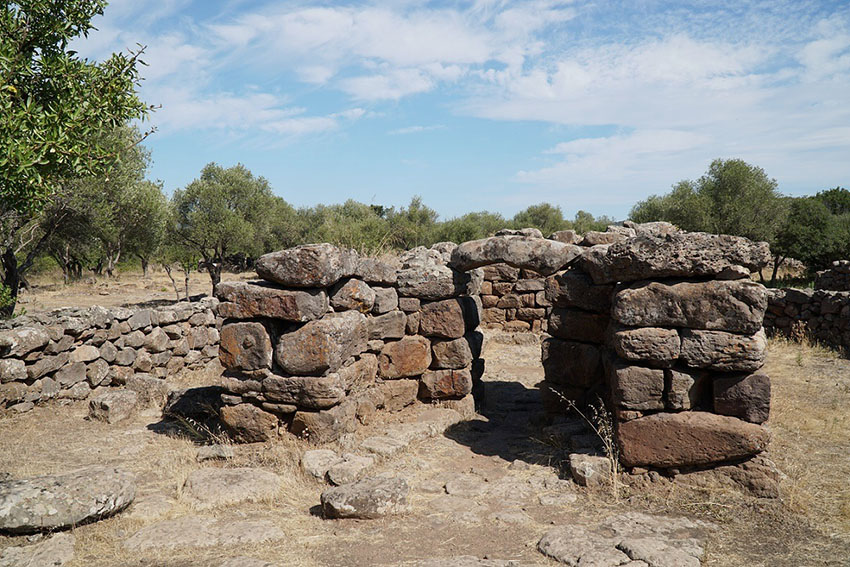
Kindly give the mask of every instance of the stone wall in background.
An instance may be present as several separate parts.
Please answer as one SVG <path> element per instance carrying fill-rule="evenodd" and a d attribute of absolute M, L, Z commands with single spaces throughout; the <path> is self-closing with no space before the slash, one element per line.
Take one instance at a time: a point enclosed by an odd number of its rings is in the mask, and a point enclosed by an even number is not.
<path fill-rule="evenodd" d="M 808 337 L 826 345 L 841 349 L 850 349 L 850 292 L 786 288 L 786 289 L 767 289 L 768 306 L 764 321 L 765 328 L 770 335 L 776 334 L 797 339 Z"/>
<path fill-rule="evenodd" d="M 53 399 L 85 399 L 104 390 L 107 386 L 121 386 L 135 392 L 140 401 L 163 405 L 168 390 L 165 378 L 176 374 L 185 367 L 200 368 L 218 357 L 219 323 L 214 313 L 218 301 L 212 297 L 196 303 L 183 303 L 163 308 L 137 309 L 91 307 L 76 309 L 63 309 L 44 314 L 19 317 L 0 324 L 0 406 L 18 412 L 31 410 L 34 404 Z"/>
<path fill-rule="evenodd" d="M 814 287 L 820 290 L 845 291 L 850 291 L 850 260 L 834 261 L 830 269 L 817 272 Z"/>
<path fill-rule="evenodd" d="M 267 440 L 281 427 L 314 443 L 329 442 L 371 420 L 377 410 L 396 411 L 419 400 L 473 408 L 472 386 L 482 373 L 480 354 L 484 335 L 479 334 L 481 270 L 463 274 L 445 265 L 454 245 L 446 242 L 430 248 L 417 248 L 387 263 L 326 244 L 305 245 L 265 255 L 256 262 L 256 270 L 262 280 L 245 283 L 222 282 L 218 287 L 219 315 L 224 318 L 221 334 L 220 360 L 225 369 L 222 420 L 236 436 L 246 441 Z"/>

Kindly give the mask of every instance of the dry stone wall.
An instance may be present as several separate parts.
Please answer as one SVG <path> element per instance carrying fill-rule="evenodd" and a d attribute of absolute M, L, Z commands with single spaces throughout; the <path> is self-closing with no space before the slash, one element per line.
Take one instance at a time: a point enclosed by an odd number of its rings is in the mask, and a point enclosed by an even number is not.
<path fill-rule="evenodd" d="M 481 316 L 480 291 L 482 276 L 480 269 L 464 274 L 445 265 L 454 246 L 445 242 L 429 249 L 419 248 L 403 254 L 395 265 L 326 244 L 305 245 L 266 255 L 257 260 L 256 271 L 263 280 L 245 283 L 222 282 L 217 288 L 220 316 L 224 318 L 221 334 L 220 360 L 225 370 L 222 420 L 236 436 L 248 441 L 269 440 L 280 427 L 315 443 L 331 441 L 369 421 L 378 409 L 393 411 L 419 401 L 472 405 L 472 383 L 481 375 L 480 354 L 483 337 L 477 330 Z"/>
<path fill-rule="evenodd" d="M 768 306 L 764 322 L 765 330 L 771 335 L 775 334 L 798 339 L 806 337 L 839 349 L 850 349 L 850 292 L 804 289 L 768 289 Z"/>
<path fill-rule="evenodd" d="M 830 269 L 817 272 L 814 287 L 820 290 L 845 291 L 850 291 L 850 260 L 834 261 Z"/>
<path fill-rule="evenodd" d="M 218 322 L 214 312 L 218 301 L 210 297 L 202 302 L 154 309 L 137 309 L 92 307 L 83 309 L 63 309 L 44 314 L 20 317 L 4 323 L 0 329 L 0 406 L 18 412 L 31 410 L 33 405 L 52 399 L 85 399 L 107 386 L 122 386 L 137 393 L 138 401 L 162 404 L 167 394 L 166 378 L 186 367 L 198 369 L 218 357 L 219 336 Z"/>
<path fill-rule="evenodd" d="M 603 400 L 613 415 L 620 460 L 625 466 L 670 469 L 707 466 L 749 458 L 766 449 L 770 434 L 762 425 L 769 415 L 770 379 L 759 371 L 764 362 L 766 339 L 762 325 L 767 302 L 766 288 L 749 280 L 749 274 L 767 264 L 771 258 L 766 244 L 735 237 L 683 232 L 666 223 L 611 227 L 607 233 L 591 233 L 577 247 L 573 235 L 554 235 L 558 242 L 512 235 L 461 244 L 452 255 L 452 265 L 460 269 L 482 265 L 485 261 L 502 262 L 520 269 L 535 269 L 546 274 L 545 297 L 552 305 L 542 352 L 546 386 L 543 390 L 545 405 L 554 412 Z"/>

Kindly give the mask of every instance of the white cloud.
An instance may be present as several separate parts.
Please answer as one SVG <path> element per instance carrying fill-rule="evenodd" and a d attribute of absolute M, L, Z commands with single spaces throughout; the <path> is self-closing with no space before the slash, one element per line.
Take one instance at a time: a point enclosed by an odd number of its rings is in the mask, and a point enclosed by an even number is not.
<path fill-rule="evenodd" d="M 409 95 L 430 91 L 437 85 L 429 75 L 418 69 L 393 69 L 384 73 L 351 78 L 341 81 L 341 88 L 358 100 L 396 100 Z"/>
<path fill-rule="evenodd" d="M 446 126 L 441 124 L 436 125 L 431 125 L 427 126 L 421 125 L 417 125 L 405 127 L 389 131 L 388 134 L 393 135 L 403 135 L 410 134 L 433 131 L 438 130 L 442 130 L 446 128 Z"/>

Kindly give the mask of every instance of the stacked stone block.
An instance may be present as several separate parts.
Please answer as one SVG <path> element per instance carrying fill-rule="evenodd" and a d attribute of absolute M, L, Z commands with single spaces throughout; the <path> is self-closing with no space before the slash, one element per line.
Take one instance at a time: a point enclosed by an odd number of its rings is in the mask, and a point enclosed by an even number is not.
<path fill-rule="evenodd" d="M 486 266 L 482 269 L 484 279 L 481 289 L 481 298 L 483 309 L 483 323 L 485 327 L 501 329 L 507 331 L 527 331 L 540 332 L 546 330 L 547 320 L 552 304 L 547 300 L 545 292 L 545 279 L 538 273 L 531 270 L 515 268 L 503 263 Z"/>
<path fill-rule="evenodd" d="M 850 292 L 787 288 L 787 289 L 768 289 L 768 308 L 763 322 L 768 334 L 776 334 L 797 339 L 808 338 L 839 349 L 850 349 Z"/>
<path fill-rule="evenodd" d="M 174 375 L 185 367 L 199 368 L 218 357 L 219 332 L 214 311 L 217 301 L 211 298 L 200 302 L 156 309 L 137 309 L 92 307 L 84 309 L 63 309 L 44 314 L 20 317 L 4 323 L 0 331 L 0 406 L 22 412 L 31 409 L 34 404 L 53 399 L 86 399 L 94 390 L 109 386 L 124 386 L 138 392 L 142 401 L 163 403 L 167 392 L 166 378 Z"/>
<path fill-rule="evenodd" d="M 770 437 L 761 424 L 768 419 L 770 400 L 770 379 L 760 371 L 765 359 L 766 339 L 762 324 L 767 303 L 766 288 L 749 280 L 748 274 L 770 261 L 766 244 L 733 237 L 680 232 L 667 225 L 633 225 L 637 236 L 609 245 L 594 245 L 565 270 L 547 278 L 547 294 L 553 306 L 548 328 L 552 337 L 544 340 L 542 356 L 550 393 L 549 408 L 568 406 L 567 399 L 579 405 L 602 399 L 611 410 L 615 422 L 621 461 L 626 466 L 666 468 L 700 467 L 749 457 L 764 450 Z"/>
<path fill-rule="evenodd" d="M 355 252 L 326 244 L 306 245 L 262 256 L 255 265 L 261 281 L 242 283 L 222 282 L 217 288 L 220 316 L 225 319 L 221 334 L 220 361 L 225 368 L 222 419 L 233 432 L 246 441 L 259 441 L 271 438 L 283 426 L 296 435 L 318 443 L 331 441 L 369 421 L 378 409 L 396 411 L 417 401 L 471 400 L 472 383 L 480 369 L 481 335 L 476 331 L 480 320 L 480 271 L 467 274 L 450 269 L 445 263 L 453 245 L 443 243 L 428 249 L 420 248 L 404 254 L 396 265 L 358 256 Z"/>
<path fill-rule="evenodd" d="M 843 291 L 850 291 L 850 260 L 840 260 L 834 261 L 830 269 L 817 272 L 814 287 L 820 290 Z"/>

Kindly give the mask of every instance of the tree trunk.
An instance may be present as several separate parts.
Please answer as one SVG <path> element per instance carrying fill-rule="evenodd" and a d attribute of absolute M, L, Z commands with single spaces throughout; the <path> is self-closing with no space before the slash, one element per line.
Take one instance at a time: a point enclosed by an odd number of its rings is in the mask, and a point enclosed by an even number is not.
<path fill-rule="evenodd" d="M 222 262 L 212 262 L 207 264 L 207 269 L 211 278 L 212 288 L 211 296 L 215 295 L 217 285 L 220 283 L 223 264 Z"/>
<path fill-rule="evenodd" d="M 143 278 L 146 279 L 148 278 L 148 274 L 149 262 L 148 258 L 141 256 L 139 256 L 141 263 L 141 264 L 143 271 Z M 169 272 L 169 277 L 171 277 L 170 271 Z M 169 269 L 170 270 L 170 266 Z"/>
<path fill-rule="evenodd" d="M 784 262 L 785 258 L 778 255 L 774 257 L 773 268 L 770 283 L 772 287 L 776 281 L 778 270 L 782 263 Z"/>
<path fill-rule="evenodd" d="M 21 275 L 18 268 L 18 264 L 14 249 L 10 247 L 5 249 L 1 257 L 4 275 L 3 280 L 3 286 L 9 289 L 10 298 L 6 305 L 0 305 L 0 318 L 10 318 L 14 313 L 17 301 Z"/>
<path fill-rule="evenodd" d="M 175 280 L 172 273 L 172 266 L 167 264 L 163 264 L 163 267 L 172 283 L 176 296 L 176 302 L 180 303 L 179 291 Z M 146 269 L 146 264 L 143 260 L 143 270 Z"/>
<path fill-rule="evenodd" d="M 185 295 L 186 301 L 190 304 L 189 287 L 190 275 L 190 271 L 188 267 L 184 265 L 183 269 L 184 273 Z"/>

